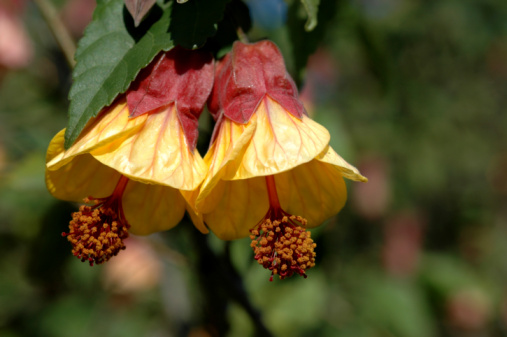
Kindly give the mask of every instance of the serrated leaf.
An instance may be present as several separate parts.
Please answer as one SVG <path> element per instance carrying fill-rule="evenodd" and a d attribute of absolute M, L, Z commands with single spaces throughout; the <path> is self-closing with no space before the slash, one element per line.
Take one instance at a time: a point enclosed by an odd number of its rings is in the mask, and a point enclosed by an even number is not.
<path fill-rule="evenodd" d="M 85 31 L 85 36 L 80 40 L 76 54 L 77 63 L 73 73 L 74 81 L 69 94 L 70 103 L 69 120 L 65 136 L 65 146 L 69 147 L 74 141 L 90 118 L 94 117 L 105 106 L 111 104 L 118 94 L 125 92 L 140 70 L 147 65 L 161 50 L 168 51 L 174 46 L 169 29 L 171 10 L 170 3 L 163 8 L 154 5 L 147 18 L 135 29 L 132 18 L 125 9 L 123 0 L 97 0 L 97 5 L 92 21 Z"/>
<path fill-rule="evenodd" d="M 174 5 L 171 17 L 171 30 L 173 34 L 174 43 L 188 49 L 195 49 L 201 46 L 206 42 L 207 38 L 214 36 L 217 30 L 217 23 L 222 20 L 226 5 L 230 0 L 193 0 L 183 3 L 178 3 Z"/>
<path fill-rule="evenodd" d="M 303 5 L 308 16 L 307 20 L 305 24 L 305 30 L 308 32 L 312 31 L 317 25 L 318 21 L 318 12 L 320 1 L 321 0 L 300 0 Z"/>

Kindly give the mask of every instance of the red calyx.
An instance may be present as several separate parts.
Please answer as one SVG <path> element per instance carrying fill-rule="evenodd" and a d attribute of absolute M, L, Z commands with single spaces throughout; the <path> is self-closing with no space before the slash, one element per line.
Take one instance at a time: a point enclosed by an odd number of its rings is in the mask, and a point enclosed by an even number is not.
<path fill-rule="evenodd" d="M 163 53 L 156 57 L 150 65 L 142 70 L 127 92 L 127 102 L 131 118 L 162 109 L 171 104 L 175 104 L 185 135 L 191 149 L 195 149 L 198 133 L 198 119 L 209 96 L 212 89 L 214 78 L 214 64 L 212 54 L 201 50 L 191 51 L 176 47 L 168 52 Z"/>
<path fill-rule="evenodd" d="M 270 41 L 262 41 L 252 44 L 245 44 L 238 41 L 234 43 L 232 51 L 217 64 L 215 82 L 208 106 L 216 121 L 222 113 L 227 117 L 237 123 L 247 123 L 262 99 L 266 94 L 276 101 L 294 116 L 300 118 L 306 113 L 302 104 L 299 100 L 297 88 L 293 80 L 287 72 L 282 54 L 274 43 Z"/>

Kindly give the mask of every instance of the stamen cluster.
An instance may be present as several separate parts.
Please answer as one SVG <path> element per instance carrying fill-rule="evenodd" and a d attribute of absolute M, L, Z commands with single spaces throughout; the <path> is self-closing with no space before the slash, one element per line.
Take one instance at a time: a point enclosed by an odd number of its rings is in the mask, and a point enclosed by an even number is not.
<path fill-rule="evenodd" d="M 126 248 L 123 240 L 129 236 L 128 231 L 130 226 L 124 218 L 120 203 L 122 200 L 107 200 L 84 198 L 85 203 L 95 202 L 94 206 L 81 205 L 79 211 L 72 214 L 72 219 L 69 224 L 69 233 L 62 233 L 62 236 L 66 237 L 73 247 L 72 251 L 73 255 L 79 258 L 83 262 L 88 261 L 90 265 L 103 263 L 107 261 L 112 257 L 117 255 L 119 251 Z"/>
<path fill-rule="evenodd" d="M 316 253 L 313 251 L 316 245 L 311 238 L 311 233 L 305 229 L 307 221 L 300 216 L 290 215 L 284 215 L 279 219 L 265 218 L 256 228 L 251 230 L 250 238 L 252 239 L 251 246 L 254 250 L 255 258 L 263 267 L 272 271 L 270 281 L 272 281 L 274 275 L 279 275 L 280 280 L 291 276 L 296 273 L 306 278 L 305 270 L 315 266 L 315 259 Z"/>

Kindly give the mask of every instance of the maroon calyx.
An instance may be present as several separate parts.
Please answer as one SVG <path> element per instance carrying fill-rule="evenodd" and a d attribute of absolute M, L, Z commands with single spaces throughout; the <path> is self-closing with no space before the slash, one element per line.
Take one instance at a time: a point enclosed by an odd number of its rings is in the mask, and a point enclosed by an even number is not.
<path fill-rule="evenodd" d="M 131 119 L 146 113 L 159 111 L 174 103 L 176 107 L 178 116 L 190 148 L 195 149 L 198 135 L 198 119 L 211 92 L 214 79 L 214 61 L 212 55 L 208 52 L 200 50 L 190 51 L 180 47 L 176 47 L 169 51 L 159 54 L 150 65 L 142 70 L 127 92 L 127 101 Z"/>
<path fill-rule="evenodd" d="M 236 41 L 231 52 L 217 64 L 215 82 L 208 106 L 215 120 L 222 114 L 237 123 L 247 123 L 263 98 L 268 95 L 282 106 L 294 116 L 300 118 L 307 113 L 298 98 L 298 92 L 295 84 L 286 69 L 282 54 L 274 43 L 266 40 L 251 44 L 246 44 Z"/>

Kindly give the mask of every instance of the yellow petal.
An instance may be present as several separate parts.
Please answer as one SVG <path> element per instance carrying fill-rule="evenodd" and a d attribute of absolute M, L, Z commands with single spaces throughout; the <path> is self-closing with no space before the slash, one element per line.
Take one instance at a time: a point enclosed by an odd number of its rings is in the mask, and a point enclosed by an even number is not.
<path fill-rule="evenodd" d="M 229 179 L 235 175 L 238 167 L 241 163 L 241 159 L 244 152 L 251 139 L 256 127 L 255 120 L 244 125 L 235 123 L 225 117 L 223 120 L 219 121 L 220 128 L 217 132 L 216 139 L 208 150 L 204 159 L 205 164 L 208 168 L 207 175 L 201 187 L 196 202 L 196 208 L 200 211 L 202 206 L 208 209 L 211 203 L 219 201 L 213 199 L 209 199 L 208 195 L 222 178 Z"/>
<path fill-rule="evenodd" d="M 46 185 L 51 194 L 57 198 L 70 201 L 81 202 L 85 197 L 92 196 L 99 198 L 109 196 L 113 191 L 120 176 L 116 171 L 100 163 L 89 154 L 85 154 L 74 158 L 69 158 L 62 162 L 58 169 L 46 170 Z M 47 159 L 52 159 L 56 156 L 64 152 L 64 129 L 54 137 L 49 146 L 47 154 Z"/>
<path fill-rule="evenodd" d="M 344 207 L 347 197 L 347 193 L 346 186 L 340 172 L 332 165 L 316 160 L 299 166 L 292 170 L 275 175 L 276 186 L 282 209 L 291 214 L 299 215 L 308 220 L 308 227 L 310 228 L 319 226 L 327 219 L 337 214 Z"/>
<path fill-rule="evenodd" d="M 125 98 L 117 103 L 101 112 L 96 118 L 92 118 L 87 124 L 74 144 L 66 151 L 48 161 L 47 167 L 51 169 L 56 169 L 60 166 L 65 164 L 71 158 L 80 154 L 87 153 L 103 146 L 111 143 L 134 132 L 144 124 L 144 122 L 148 116 L 144 115 L 134 118 L 129 118 L 129 113 Z"/>
<path fill-rule="evenodd" d="M 163 184 L 180 190 L 192 190 L 198 187 L 206 173 L 206 167 L 202 159 L 197 151 L 190 151 L 174 105 L 172 105 L 165 110 L 160 112 L 149 114 L 142 127 L 134 133 L 129 134 L 127 138 L 120 142 L 116 141 L 92 151 L 92 155 L 102 163 L 111 167 L 132 179 L 150 183 Z"/>
<path fill-rule="evenodd" d="M 198 209 L 204 212 L 211 209 L 219 201 L 214 198 L 207 197 L 219 180 L 238 180 L 280 173 L 312 160 L 326 148 L 330 138 L 328 131 L 323 127 L 305 116 L 301 120 L 293 116 L 285 110 L 275 101 L 267 96 L 260 104 L 249 123 L 245 125 L 236 124 L 225 117 L 222 121 L 215 140 L 205 156 L 205 161 L 209 168 L 207 176 L 203 183 L 200 194 L 196 203 Z"/>
<path fill-rule="evenodd" d="M 208 235 L 209 231 L 205 224 L 203 220 L 202 214 L 196 209 L 195 205 L 196 199 L 199 193 L 199 189 L 192 191 L 180 191 L 186 202 L 186 208 L 189 215 L 194 225 L 200 232 Z"/>
<path fill-rule="evenodd" d="M 367 182 L 368 180 L 367 178 L 361 175 L 357 168 L 351 165 L 340 156 L 329 146 L 316 158 L 319 161 L 333 165 L 335 169 L 339 171 L 344 177 L 356 181 Z"/>
<path fill-rule="evenodd" d="M 121 175 L 120 173 L 96 160 L 92 155 L 87 153 L 61 158 L 64 151 L 64 129 L 53 138 L 48 148 L 47 160 L 51 161 L 60 156 L 60 160 L 49 169 L 46 170 L 46 181 L 48 189 L 55 197 L 65 200 L 80 202 L 86 197 L 103 198 L 111 195 Z M 131 232 L 135 234 L 144 235 L 159 231 L 170 229 L 178 224 L 181 220 L 187 207 L 192 210 L 179 190 L 165 186 L 141 183 L 130 179 L 122 198 L 123 209 L 127 220 L 131 226 Z M 208 232 L 202 221 L 197 218 L 194 223 L 202 232 Z M 122 143 L 120 139 L 105 147 L 110 148 Z"/>
<path fill-rule="evenodd" d="M 48 149 L 46 153 L 46 165 L 47 169 L 56 169 L 67 163 L 73 159 L 71 158 L 67 158 L 63 159 L 65 151 L 64 145 L 64 139 L 65 129 L 62 129 L 56 134 L 50 142 Z"/>
<path fill-rule="evenodd" d="M 122 199 L 122 203 L 125 216 L 129 224 L 131 225 L 130 232 L 137 235 L 147 235 L 155 232 L 168 230 L 176 226 L 181 220 L 185 211 L 186 203 L 180 192 L 176 189 L 160 185 L 154 185 L 141 183 L 130 179 L 124 192 Z"/>
<path fill-rule="evenodd" d="M 343 207 L 347 198 L 346 187 L 341 173 L 332 165 L 314 160 L 288 171 L 283 172 L 274 176 L 281 207 L 288 213 L 301 216 L 308 220 L 308 228 L 320 226 L 326 219 L 337 214 Z M 248 179 L 227 181 L 222 179 L 211 192 L 200 210 L 207 225 L 220 239 L 229 240 L 245 237 L 249 235 L 249 230 L 255 227 L 268 211 L 269 205 L 265 177 L 260 177 Z"/>
<path fill-rule="evenodd" d="M 249 235 L 249 230 L 257 225 L 267 212 L 269 206 L 268 202 L 266 185 L 264 177 L 257 177 L 252 179 L 228 181 L 221 180 L 211 192 L 207 200 L 214 205 L 204 204 L 211 207 L 212 212 L 207 214 L 203 212 L 203 217 L 205 222 L 215 235 L 224 240 L 230 240 L 245 237 Z"/>
<path fill-rule="evenodd" d="M 241 160 L 241 164 L 232 179 L 244 179 L 259 176 L 272 175 L 289 170 L 312 160 L 322 152 L 328 144 L 330 139 L 329 133 L 324 127 L 304 115 L 301 120 L 293 116 L 279 104 L 267 95 L 257 109 L 253 117 L 256 119 L 257 127 L 250 143 Z"/>

